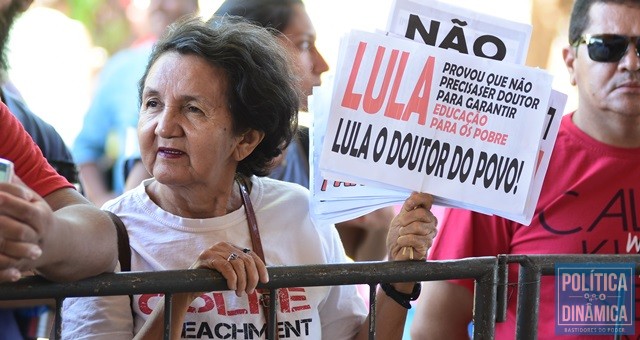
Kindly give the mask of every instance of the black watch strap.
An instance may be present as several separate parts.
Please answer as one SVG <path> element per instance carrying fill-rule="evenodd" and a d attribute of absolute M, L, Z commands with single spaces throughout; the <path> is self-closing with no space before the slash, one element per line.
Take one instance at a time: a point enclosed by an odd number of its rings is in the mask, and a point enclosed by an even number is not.
<path fill-rule="evenodd" d="M 419 297 L 421 290 L 421 282 L 416 282 L 411 293 L 410 294 L 402 293 L 398 291 L 389 283 L 381 283 L 380 285 L 385 294 L 402 306 L 407 309 L 411 308 L 410 302 L 415 300 Z"/>

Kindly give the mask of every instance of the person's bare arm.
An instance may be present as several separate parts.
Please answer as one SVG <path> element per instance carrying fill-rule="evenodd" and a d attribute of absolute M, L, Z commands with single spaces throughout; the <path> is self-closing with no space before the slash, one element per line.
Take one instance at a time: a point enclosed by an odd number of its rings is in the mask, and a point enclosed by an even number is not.
<path fill-rule="evenodd" d="M 336 228 L 340 235 L 347 256 L 356 261 L 376 261 L 383 260 L 387 254 L 385 243 L 389 225 L 395 215 L 394 207 L 386 207 L 374 211 L 363 216 L 336 224 Z"/>
<path fill-rule="evenodd" d="M 402 339 L 407 313 L 407 309 L 403 307 L 387 295 L 379 288 L 376 294 L 376 339 Z M 369 317 L 367 317 L 355 339 L 356 340 L 363 340 L 368 339 L 369 323 Z M 398 292 L 409 293 L 413 290 L 414 283 L 402 283 L 400 284 L 392 284 Z"/>
<path fill-rule="evenodd" d="M 98 207 L 100 207 L 107 201 L 115 197 L 114 193 L 109 190 L 106 185 L 102 174 L 96 163 L 85 163 L 78 166 L 80 179 L 85 196 Z"/>
<path fill-rule="evenodd" d="M 117 241 L 115 228 L 110 218 L 102 211 L 89 202 L 75 190 L 70 188 L 59 189 L 43 198 L 24 185 L 19 179 L 15 178 L 13 183 L 0 183 L 0 281 L 18 280 L 20 271 L 33 270 L 51 280 L 60 281 L 70 281 L 84 278 L 107 272 L 113 271 L 117 262 Z"/>
<path fill-rule="evenodd" d="M 411 337 L 414 339 L 469 339 L 467 328 L 472 319 L 473 296 L 466 287 L 445 281 L 431 281 L 423 283 L 423 288 L 416 307 L 417 307 L 411 327 Z"/>
<path fill-rule="evenodd" d="M 406 201 L 398 214 L 391 222 L 387 239 L 388 258 L 393 261 L 424 260 L 436 234 L 437 220 L 430 210 L 433 200 L 432 195 L 421 193 L 413 193 Z M 402 339 L 407 313 L 407 309 L 391 298 L 383 291 L 379 289 L 376 296 L 376 337 L 380 339 Z M 411 294 L 415 285 L 414 282 L 391 283 L 391 287 L 397 291 L 405 294 Z M 366 322 L 362 324 L 356 339 L 363 340 L 368 338 L 369 325 L 368 318 Z M 399 267 L 403 264 L 398 262 Z"/>
<path fill-rule="evenodd" d="M 63 189 L 54 192 L 44 198 L 54 210 L 54 222 L 43 239 L 41 245 L 43 252 L 48 258 L 35 261 L 35 267 L 38 273 L 52 280 L 76 280 L 107 272 L 113 272 L 117 263 L 118 255 L 116 229 L 108 215 L 89 202 L 74 189 Z"/>

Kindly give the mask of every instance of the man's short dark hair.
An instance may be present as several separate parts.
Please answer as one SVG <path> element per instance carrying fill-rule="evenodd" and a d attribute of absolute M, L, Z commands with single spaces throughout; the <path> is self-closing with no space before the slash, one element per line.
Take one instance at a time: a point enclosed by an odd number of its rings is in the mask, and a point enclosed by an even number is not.
<path fill-rule="evenodd" d="M 590 17 L 589 16 L 589 12 L 593 4 L 597 3 L 610 4 L 618 4 L 633 7 L 640 7 L 640 0 L 575 0 L 570 20 L 568 36 L 570 45 L 579 40 L 582 35 L 589 24 Z M 612 33 L 610 32 L 596 32 L 599 33 Z"/>

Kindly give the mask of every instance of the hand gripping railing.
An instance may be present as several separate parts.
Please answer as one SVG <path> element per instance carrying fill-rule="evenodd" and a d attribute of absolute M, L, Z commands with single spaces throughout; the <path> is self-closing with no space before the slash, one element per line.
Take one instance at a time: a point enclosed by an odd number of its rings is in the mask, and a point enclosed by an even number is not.
<path fill-rule="evenodd" d="M 273 267 L 269 267 L 270 282 L 257 287 L 271 290 L 273 297 L 277 288 L 366 284 L 370 284 L 370 310 L 369 339 L 375 339 L 375 289 L 378 283 L 392 282 L 435 281 L 455 279 L 475 279 L 476 289 L 474 307 L 474 339 L 493 339 L 494 335 L 496 308 L 496 294 L 498 266 L 496 257 L 481 257 L 447 261 L 362 262 L 341 264 Z M 53 283 L 38 277 L 28 277 L 13 283 L 0 283 L 0 300 L 10 300 L 55 298 L 57 307 L 54 325 L 54 333 L 60 338 L 62 316 L 61 311 L 62 301 L 67 297 L 145 294 L 165 294 L 165 321 L 164 338 L 169 340 L 170 328 L 171 294 L 176 293 L 196 291 L 217 291 L 226 290 L 226 282 L 220 274 L 214 271 L 203 269 L 151 272 L 133 272 L 101 275 L 80 281 L 65 283 Z M 269 317 L 270 323 L 267 327 L 267 339 L 274 339 L 276 317 Z M 271 299 L 270 312 L 274 316 L 276 299 Z"/>

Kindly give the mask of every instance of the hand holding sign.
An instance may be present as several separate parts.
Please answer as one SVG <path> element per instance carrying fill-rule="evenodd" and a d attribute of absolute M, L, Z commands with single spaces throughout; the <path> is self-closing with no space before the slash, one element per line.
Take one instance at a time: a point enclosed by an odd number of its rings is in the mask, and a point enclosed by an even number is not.
<path fill-rule="evenodd" d="M 387 239 L 387 249 L 390 249 L 389 259 L 398 260 L 421 260 L 426 258 L 427 252 L 430 247 L 437 232 L 437 219 L 431 212 L 431 208 L 433 201 L 433 196 L 426 194 L 413 192 L 405 201 L 398 215 L 392 220 Z"/>

